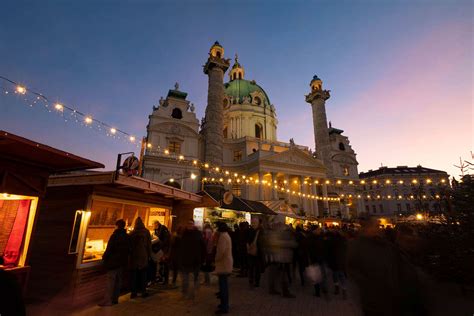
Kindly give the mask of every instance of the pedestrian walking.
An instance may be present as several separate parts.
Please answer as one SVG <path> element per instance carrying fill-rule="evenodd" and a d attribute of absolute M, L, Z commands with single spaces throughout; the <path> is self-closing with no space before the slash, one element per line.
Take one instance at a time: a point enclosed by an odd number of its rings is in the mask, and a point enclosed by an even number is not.
<path fill-rule="evenodd" d="M 297 225 L 295 232 L 295 237 L 297 245 L 295 249 L 295 253 L 293 263 L 294 265 L 293 267 L 295 270 L 297 265 L 298 269 L 300 281 L 302 287 L 305 283 L 304 273 L 305 269 L 308 265 L 308 256 L 307 241 L 307 237 L 302 225 Z"/>
<path fill-rule="evenodd" d="M 316 227 L 309 236 L 308 241 L 308 246 L 309 262 L 311 265 L 315 265 L 319 268 L 321 273 L 321 277 L 320 281 L 314 284 L 314 296 L 320 297 L 322 292 L 326 299 L 329 299 L 328 293 L 327 282 L 327 250 L 328 244 L 322 231 L 320 228 Z"/>
<path fill-rule="evenodd" d="M 127 268 L 130 251 L 130 238 L 125 229 L 126 224 L 123 219 L 116 220 L 116 228 L 112 234 L 108 241 L 107 246 L 102 258 L 103 264 L 107 271 L 106 280 L 107 280 L 105 293 L 103 302 L 99 306 L 110 306 L 118 303 L 123 277 L 123 271 Z"/>
<path fill-rule="evenodd" d="M 131 276 L 131 298 L 137 297 L 137 293 L 141 293 L 142 298 L 148 296 L 148 293 L 146 292 L 147 270 L 151 253 L 151 237 L 150 232 L 146 228 L 141 218 L 139 216 L 135 222 L 134 231 L 130 234 L 131 250 L 130 262 L 132 271 Z"/>
<path fill-rule="evenodd" d="M 213 268 L 215 249 L 215 240 L 214 233 L 210 224 L 206 223 L 203 230 L 203 238 L 205 245 L 206 251 L 205 256 L 204 263 L 201 268 L 204 274 L 204 285 L 210 285 L 210 272 L 212 272 Z"/>
<path fill-rule="evenodd" d="M 179 264 L 180 248 L 182 236 L 182 234 L 184 230 L 182 226 L 178 226 L 177 230 L 176 231 L 173 235 L 171 239 L 169 257 L 169 261 L 171 266 L 172 272 L 172 287 L 176 287 L 177 278 L 179 271 Z"/>
<path fill-rule="evenodd" d="M 332 272 L 333 280 L 335 288 L 333 294 L 338 295 L 342 289 L 342 296 L 345 300 L 347 296 L 346 285 L 346 263 L 347 243 L 346 239 L 338 229 L 334 229 L 329 233 L 328 260 L 328 265 Z"/>
<path fill-rule="evenodd" d="M 220 303 L 216 312 L 216 314 L 227 314 L 229 311 L 229 291 L 228 280 L 229 276 L 232 272 L 233 267 L 232 246 L 231 238 L 228 233 L 229 229 L 227 225 L 222 222 L 217 223 L 218 236 L 215 260 L 215 273 L 218 277 L 219 283 L 219 293 Z"/>
<path fill-rule="evenodd" d="M 296 297 L 289 290 L 289 267 L 293 259 L 293 252 L 297 245 L 291 232 L 287 226 L 283 223 L 274 223 L 272 228 L 266 232 L 265 240 L 266 256 L 269 267 L 268 281 L 269 287 L 269 294 L 274 295 L 281 295 L 286 298 L 292 298 Z M 281 293 L 276 287 L 280 287 Z"/>
<path fill-rule="evenodd" d="M 239 225 L 239 237 L 237 243 L 238 241 L 238 251 L 240 268 L 239 277 L 247 277 L 248 275 L 248 266 L 247 243 L 249 231 L 249 223 L 247 222 L 241 222 Z"/>
<path fill-rule="evenodd" d="M 158 257 L 159 273 L 159 280 L 162 284 L 167 285 L 169 281 L 169 257 L 170 237 L 169 229 L 158 221 L 154 221 L 154 231 L 153 235 L 155 236 L 158 241 L 157 243 L 153 245 L 152 249 L 160 251 L 162 255 Z"/>
<path fill-rule="evenodd" d="M 260 218 L 253 218 L 252 221 L 252 226 L 248 229 L 247 250 L 248 273 L 249 279 L 249 285 L 253 287 L 259 287 L 261 274 L 263 271 L 264 262 L 263 249 L 263 245 L 264 233 L 261 220 Z"/>
<path fill-rule="evenodd" d="M 179 266 L 182 276 L 182 290 L 183 298 L 190 299 L 194 299 L 195 291 L 198 286 L 198 276 L 201 265 L 204 261 L 206 250 L 204 241 L 201 233 L 194 224 L 194 220 L 189 220 L 185 230 L 184 230 L 179 249 Z M 189 276 L 191 273 L 194 278 L 193 286 L 190 287 L 189 280 Z"/>

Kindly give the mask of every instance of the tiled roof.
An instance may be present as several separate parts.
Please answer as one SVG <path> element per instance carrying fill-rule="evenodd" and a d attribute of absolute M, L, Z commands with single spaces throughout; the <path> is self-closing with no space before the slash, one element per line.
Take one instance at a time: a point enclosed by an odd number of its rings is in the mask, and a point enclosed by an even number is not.
<path fill-rule="evenodd" d="M 389 175 L 407 175 L 424 174 L 441 173 L 446 175 L 448 174 L 444 171 L 428 168 L 427 168 L 420 165 L 416 167 L 401 166 L 393 167 L 381 167 L 376 170 L 370 170 L 367 172 L 361 172 L 358 176 L 362 179 L 376 176 Z"/>

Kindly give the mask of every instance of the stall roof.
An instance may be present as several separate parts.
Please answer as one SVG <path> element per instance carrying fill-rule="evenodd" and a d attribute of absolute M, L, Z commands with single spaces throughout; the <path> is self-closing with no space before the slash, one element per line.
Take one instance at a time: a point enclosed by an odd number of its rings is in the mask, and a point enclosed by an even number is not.
<path fill-rule="evenodd" d="M 103 164 L 86 159 L 51 147 L 10 133 L 0 129 L 0 158 L 27 165 L 41 169 L 46 170 L 51 173 L 55 173 L 78 170 L 104 168 Z"/>
<path fill-rule="evenodd" d="M 231 204 L 227 204 L 222 201 L 222 197 L 217 194 L 205 191 L 204 192 L 208 195 L 212 197 L 215 201 L 220 202 L 220 208 L 236 211 L 255 213 L 259 214 L 272 215 L 276 215 L 276 213 L 261 202 L 249 200 L 235 196 L 234 195 Z"/>
<path fill-rule="evenodd" d="M 193 193 L 179 189 L 163 184 L 155 182 L 139 177 L 132 176 L 118 175 L 113 171 L 107 172 L 82 172 L 56 175 L 49 177 L 48 187 L 52 187 L 76 185 L 106 185 L 108 184 L 120 188 L 124 188 L 146 194 L 162 196 L 176 200 L 186 202 L 186 201 L 190 202 L 196 206 L 210 206 L 208 207 L 218 206 L 219 204 L 209 197 Z"/>

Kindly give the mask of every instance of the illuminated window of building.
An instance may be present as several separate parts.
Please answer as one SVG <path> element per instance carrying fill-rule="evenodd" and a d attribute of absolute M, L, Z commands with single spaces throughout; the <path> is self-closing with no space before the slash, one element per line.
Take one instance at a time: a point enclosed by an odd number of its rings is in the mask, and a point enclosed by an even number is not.
<path fill-rule="evenodd" d="M 240 151 L 234 151 L 234 154 L 233 161 L 241 161 L 242 159 L 242 151 L 238 150 Z"/>
<path fill-rule="evenodd" d="M 234 184 L 232 187 L 232 194 L 235 196 L 240 197 L 241 195 L 241 186 L 238 184 Z"/>
<path fill-rule="evenodd" d="M 175 153 L 177 154 L 181 152 L 181 143 L 174 141 L 170 141 L 168 147 L 169 152 L 171 153 Z"/>

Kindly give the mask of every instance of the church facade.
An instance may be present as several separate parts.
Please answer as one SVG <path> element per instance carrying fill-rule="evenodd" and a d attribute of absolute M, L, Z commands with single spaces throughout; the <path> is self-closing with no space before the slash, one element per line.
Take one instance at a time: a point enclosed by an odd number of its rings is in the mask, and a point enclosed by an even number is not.
<path fill-rule="evenodd" d="M 235 195 L 250 200 L 260 201 L 275 211 L 289 212 L 308 217 L 354 217 L 362 208 L 357 198 L 356 187 L 348 185 L 349 181 L 359 180 L 356 155 L 343 131 L 328 125 L 325 106 L 330 96 L 329 91 L 323 89 L 321 80 L 315 75 L 310 83 L 310 89 L 305 98 L 311 107 L 315 139 L 315 152 L 311 151 L 308 146 L 278 140 L 277 135 L 278 120 L 276 108 L 263 88 L 253 80 L 246 79 L 245 70 L 236 57 L 231 68 L 229 59 L 224 58 L 224 49 L 217 41 L 211 48 L 203 71 L 209 78 L 208 99 L 205 116 L 200 123 L 194 112 L 196 107 L 187 99 L 187 93 L 180 91 L 177 83 L 174 89 L 169 90 L 166 98 L 160 100 L 159 105 L 154 107 L 147 128 L 147 143 L 152 144 L 154 148 L 147 148 L 143 159 L 143 177 L 194 192 L 201 191 L 209 180 L 206 173 L 196 166 L 178 163 L 181 159 L 208 162 L 232 173 L 245 174 L 251 182 L 224 181 L 218 184 Z M 229 80 L 224 83 L 224 75 L 230 67 L 228 74 Z"/>

